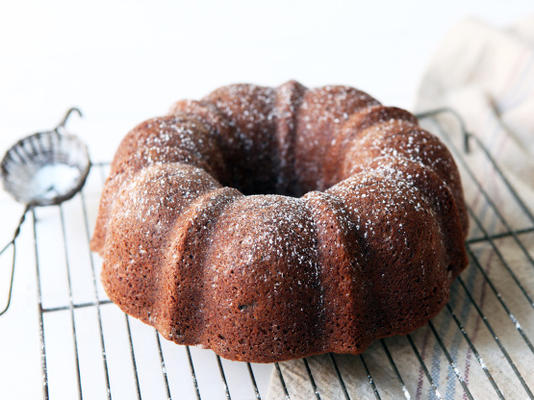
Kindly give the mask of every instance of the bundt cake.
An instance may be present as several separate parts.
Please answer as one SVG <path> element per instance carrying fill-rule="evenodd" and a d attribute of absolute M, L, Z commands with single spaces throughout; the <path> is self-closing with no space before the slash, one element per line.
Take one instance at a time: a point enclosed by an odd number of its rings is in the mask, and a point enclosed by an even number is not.
<path fill-rule="evenodd" d="M 180 344 L 201 345 L 228 359 L 262 362 L 272 362 L 327 352 L 360 354 L 374 339 L 410 332 L 428 321 L 447 303 L 451 282 L 468 264 L 464 244 L 468 221 L 459 174 L 452 156 L 439 139 L 419 127 L 416 118 L 406 110 L 384 106 L 364 92 L 345 86 L 325 86 L 311 90 L 292 80 L 276 88 L 239 84 L 218 88 L 200 101 L 178 101 L 168 115 L 147 120 L 128 133 L 118 148 L 104 188 L 91 248 L 103 256 L 102 280 L 107 294 L 123 311 L 155 327 L 166 338 Z"/>

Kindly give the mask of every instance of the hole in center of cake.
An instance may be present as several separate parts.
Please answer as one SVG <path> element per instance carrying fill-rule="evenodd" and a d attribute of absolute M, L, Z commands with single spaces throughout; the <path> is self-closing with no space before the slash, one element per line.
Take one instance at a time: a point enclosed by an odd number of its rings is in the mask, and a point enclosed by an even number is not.
<path fill-rule="evenodd" d="M 221 183 L 227 186 L 231 186 L 236 188 L 245 195 L 265 195 L 270 194 L 294 197 L 300 197 L 310 190 L 315 190 L 315 188 L 304 190 L 301 185 L 295 177 L 282 174 L 276 167 L 274 171 L 260 166 L 255 166 L 255 168 L 248 168 L 238 169 L 235 165 L 232 169 L 231 178 L 228 180 L 221 180 Z"/>
<path fill-rule="evenodd" d="M 255 157 L 240 157 L 226 159 L 227 172 L 226 177 L 219 177 L 220 182 L 224 185 L 236 188 L 245 195 L 264 195 L 268 194 L 281 195 L 293 197 L 300 197 L 312 190 L 325 190 L 319 187 L 319 175 L 316 183 L 304 185 L 300 180 L 294 168 L 288 166 L 283 162 L 278 159 L 278 155 L 266 152 L 259 154 L 257 152 Z"/>

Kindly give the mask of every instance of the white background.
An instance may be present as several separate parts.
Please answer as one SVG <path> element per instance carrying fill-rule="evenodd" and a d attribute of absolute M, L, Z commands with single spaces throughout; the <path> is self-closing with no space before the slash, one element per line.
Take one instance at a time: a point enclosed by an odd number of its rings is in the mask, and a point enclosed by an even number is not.
<path fill-rule="evenodd" d="M 409 108 L 422 73 L 438 42 L 454 23 L 467 16 L 472 15 L 496 24 L 505 24 L 533 12 L 534 4 L 530 1 L 394 1 L 336 2 L 289 1 L 241 2 L 134 2 L 104 1 L 4 1 L 0 7 L 0 151 L 4 151 L 18 136 L 53 125 L 70 105 L 79 105 L 87 117 L 76 127 L 88 142 L 94 159 L 109 159 L 121 137 L 134 125 L 144 119 L 166 112 L 171 103 L 179 98 L 198 97 L 221 85 L 243 81 L 275 86 L 291 78 L 310 86 L 331 83 L 351 84 L 369 92 L 383 102 Z"/>
<path fill-rule="evenodd" d="M 82 121 L 73 116 L 71 128 L 88 142 L 93 160 L 109 160 L 122 136 L 137 123 L 149 117 L 165 113 L 171 103 L 179 98 L 196 98 L 221 85 L 243 81 L 275 86 L 289 79 L 296 79 L 309 86 L 336 83 L 353 85 L 370 93 L 384 103 L 410 108 L 422 73 L 439 41 L 454 23 L 468 16 L 474 16 L 496 25 L 504 25 L 534 12 L 532 1 L 401 1 L 389 2 L 368 0 L 364 2 L 267 1 L 263 2 L 143 2 L 87 1 L 83 3 L 71 1 L 3 1 L 0 5 L 0 154 L 23 135 L 54 126 L 69 106 L 78 105 L 86 115 Z M 40 395 L 35 303 L 34 276 L 23 266 L 17 270 L 13 306 L 8 315 L 0 318 L 0 398 L 34 398 Z M 16 221 L 18 210 L 0 191 L 0 239 L 7 240 Z M 0 262 L 0 268 L 5 270 L 6 262 Z"/>

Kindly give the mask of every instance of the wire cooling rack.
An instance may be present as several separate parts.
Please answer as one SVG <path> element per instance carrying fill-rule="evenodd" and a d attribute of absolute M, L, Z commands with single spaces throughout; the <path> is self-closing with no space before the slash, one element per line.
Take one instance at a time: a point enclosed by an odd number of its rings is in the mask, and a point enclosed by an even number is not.
<path fill-rule="evenodd" d="M 285 378 L 283 364 L 251 364 L 223 360 L 210 351 L 186 346 L 178 346 L 165 340 L 153 329 L 122 313 L 106 297 L 99 280 L 101 259 L 90 252 L 88 244 L 96 215 L 99 194 L 109 167 L 107 163 L 96 163 L 92 167 L 86 188 L 73 199 L 59 206 L 33 209 L 29 223 L 33 232 L 38 314 L 38 334 L 41 346 L 42 398 L 188 399 L 266 399 L 270 374 L 274 371 L 273 380 L 278 379 L 286 398 L 296 397 L 290 382 Z M 519 317 L 532 319 L 534 304 L 532 297 L 533 288 L 524 287 L 521 277 L 502 253 L 501 239 L 511 239 L 517 247 L 517 254 L 525 265 L 534 266 L 534 261 L 525 244 L 525 239 L 534 234 L 534 216 L 481 141 L 467 133 L 460 118 L 459 125 L 464 134 L 462 144 L 455 141 L 436 123 L 437 130 L 452 151 L 462 172 L 464 184 L 476 186 L 488 212 L 495 216 L 501 228 L 495 233 L 489 233 L 486 215 L 476 215 L 471 204 L 468 209 L 471 219 L 471 234 L 466 244 L 471 263 L 453 286 L 453 294 L 461 293 L 475 310 L 477 322 L 486 330 L 486 335 L 475 337 L 466 326 L 466 317 L 456 305 L 449 302 L 439 317 L 447 319 L 464 345 L 474 355 L 473 369 L 478 368 L 479 380 L 495 398 L 506 399 L 506 391 L 499 376 L 485 362 L 485 349 L 500 352 L 526 398 L 534 399 L 533 388 L 534 365 L 531 372 L 520 366 L 521 355 L 512 352 L 496 330 L 494 318 L 487 313 L 472 289 L 472 276 L 486 286 L 493 303 L 503 310 L 510 323 L 508 331 L 512 330 L 534 355 L 534 348 L 528 331 L 521 325 L 508 299 L 529 302 L 531 313 Z M 422 335 L 415 332 L 403 338 L 408 344 L 398 347 L 399 338 L 389 338 L 377 341 L 366 353 L 358 356 L 363 372 L 360 380 L 354 383 L 343 368 L 343 356 L 331 354 L 327 356 L 333 370 L 332 377 L 339 384 L 341 396 L 347 399 L 355 398 L 350 389 L 354 385 L 366 385 L 370 398 L 391 398 L 390 392 L 382 388 L 381 370 L 390 370 L 388 385 L 397 386 L 399 396 L 406 398 L 442 398 L 449 381 L 435 378 L 434 366 L 422 349 Z M 494 173 L 507 196 L 523 214 L 525 223 L 520 226 L 511 225 L 467 160 L 466 151 L 479 152 Z M 458 397 L 475 399 L 469 382 L 457 367 L 450 342 L 431 321 L 426 328 L 440 357 L 444 357 L 460 390 Z M 493 276 L 484 269 L 478 250 L 479 245 L 490 246 L 504 272 L 513 282 L 513 293 L 504 293 Z M 313 358 L 302 359 L 313 397 L 324 399 Z M 408 381 L 404 363 L 399 362 L 401 352 L 409 352 L 421 369 L 420 382 Z M 439 110 L 419 115 L 421 119 L 430 119 L 438 113 L 455 113 L 451 110 Z M 50 254 L 62 254 L 62 265 L 48 262 Z M 381 364 L 374 355 L 379 353 L 385 361 Z M 421 385 L 429 387 L 426 392 L 421 391 Z"/>

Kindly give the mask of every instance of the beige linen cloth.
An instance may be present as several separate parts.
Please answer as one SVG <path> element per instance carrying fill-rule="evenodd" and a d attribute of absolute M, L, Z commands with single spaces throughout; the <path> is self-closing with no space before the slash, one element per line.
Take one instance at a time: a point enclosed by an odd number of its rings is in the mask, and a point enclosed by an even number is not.
<path fill-rule="evenodd" d="M 534 232 L 528 232 L 534 225 L 533 216 L 525 212 L 476 142 L 471 138 L 469 154 L 463 151 L 460 131 L 456 120 L 450 116 L 442 116 L 438 120 L 422 120 L 422 124 L 435 133 L 445 130 L 453 140 L 449 145 L 461 170 L 467 203 L 476 219 L 471 217 L 470 239 L 508 232 L 509 228 L 527 231 L 518 235 L 471 242 L 468 246 L 471 256 L 470 265 L 453 285 L 449 304 L 432 322 L 406 337 L 395 337 L 375 342 L 362 356 L 326 355 L 280 363 L 280 369 L 291 399 L 357 399 L 378 398 L 377 394 L 383 399 L 413 398 L 448 399 L 473 398 L 486 400 L 495 398 L 526 399 L 534 392 L 534 264 Z M 534 18 L 529 18 L 507 29 L 498 29 L 473 20 L 464 21 L 453 28 L 440 45 L 422 81 L 415 108 L 420 111 L 448 105 L 458 111 L 464 119 L 468 130 L 482 141 L 532 214 L 534 210 Z M 271 379 L 268 399 L 283 399 L 287 398 L 276 367 Z M 480 189 L 469 173 L 468 168 L 480 184 Z"/>

